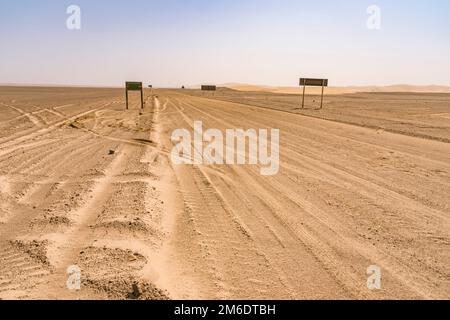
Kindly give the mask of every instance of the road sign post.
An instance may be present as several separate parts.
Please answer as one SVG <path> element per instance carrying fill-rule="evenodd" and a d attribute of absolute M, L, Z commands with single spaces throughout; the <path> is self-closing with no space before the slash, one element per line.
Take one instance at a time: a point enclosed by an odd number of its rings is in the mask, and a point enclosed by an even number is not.
<path fill-rule="evenodd" d="M 302 110 L 304 108 L 304 104 L 305 96 L 306 85 L 303 85 L 303 90 L 302 105 Z"/>
<path fill-rule="evenodd" d="M 305 97 L 306 86 L 322 86 L 320 110 L 321 109 L 323 108 L 323 104 L 324 88 L 328 86 L 328 79 L 319 79 L 305 78 L 301 78 L 300 81 L 300 86 L 303 86 L 302 106 L 302 109 L 304 109 L 304 105 Z"/>
<path fill-rule="evenodd" d="M 144 105 L 143 88 L 142 82 L 126 82 L 126 108 L 128 111 L 129 107 L 129 99 L 128 92 L 131 91 L 140 91 L 141 103 L 141 109 L 144 109 Z"/>

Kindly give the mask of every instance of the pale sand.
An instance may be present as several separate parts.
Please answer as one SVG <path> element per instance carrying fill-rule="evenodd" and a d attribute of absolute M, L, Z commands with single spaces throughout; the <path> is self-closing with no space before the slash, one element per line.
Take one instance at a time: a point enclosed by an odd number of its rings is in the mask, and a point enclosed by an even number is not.
<path fill-rule="evenodd" d="M 275 102 L 278 97 L 252 97 L 196 96 L 194 91 L 156 90 L 157 97 L 148 97 L 143 115 L 139 115 L 135 99 L 131 110 L 124 111 L 123 91 L 111 89 L 0 88 L 0 299 L 162 299 L 166 298 L 209 299 L 223 298 L 244 299 L 323 299 L 327 298 L 396 299 L 450 298 L 449 268 L 450 256 L 450 144 L 435 139 L 448 137 L 449 119 L 441 109 L 440 97 L 413 97 L 409 100 L 433 101 L 406 113 L 396 110 L 391 117 L 406 123 L 401 134 L 350 124 L 363 121 L 346 108 L 337 117 L 330 107 L 321 113 L 300 115 L 260 107 L 285 109 L 289 102 Z M 278 128 L 281 132 L 281 168 L 278 176 L 262 177 L 257 166 L 173 166 L 167 156 L 172 147 L 170 136 L 174 129 L 191 128 L 193 120 L 202 120 L 205 128 Z M 390 119 L 389 110 L 381 109 L 368 96 L 358 96 L 371 121 Z M 371 264 L 382 268 L 382 290 L 368 291 L 366 270 Z M 77 264 L 81 270 L 82 287 L 80 291 L 68 291 L 66 268 Z M 420 114 L 437 119 L 422 126 L 427 139 L 410 134 L 417 124 Z M 400 106 L 411 106 L 405 96 L 382 98 Z M 241 99 L 245 104 L 217 99 Z M 334 121 L 319 119 L 312 116 L 329 117 Z M 334 105 L 330 96 L 327 104 Z"/>
<path fill-rule="evenodd" d="M 415 92 L 420 93 L 450 93 L 450 86 L 439 86 L 435 85 L 423 86 L 401 85 L 394 85 L 390 86 L 352 86 L 340 87 L 334 86 L 326 87 L 324 91 L 324 95 L 370 92 L 406 92 L 411 93 Z M 221 86 L 224 87 L 240 91 L 267 92 L 274 93 L 297 94 L 301 93 L 304 87 L 284 87 L 262 86 L 248 84 L 230 83 Z M 322 89 L 319 87 L 307 87 L 306 93 L 311 94 L 320 94 Z"/>

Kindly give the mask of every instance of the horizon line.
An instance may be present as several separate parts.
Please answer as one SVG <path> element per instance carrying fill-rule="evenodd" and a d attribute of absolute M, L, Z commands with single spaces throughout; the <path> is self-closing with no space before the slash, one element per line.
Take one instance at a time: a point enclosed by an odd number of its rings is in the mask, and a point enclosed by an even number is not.
<path fill-rule="evenodd" d="M 45 83 L 0 83 L 0 86 L 7 87 L 5 86 L 16 87 L 69 87 L 78 88 L 123 88 L 125 85 L 125 81 L 123 86 L 117 85 L 103 85 L 91 84 L 87 85 L 77 84 Z M 424 85 L 404 83 L 395 83 L 397 84 L 374 85 L 351 85 L 327 86 L 330 88 L 338 88 L 342 89 L 349 88 L 385 88 L 402 86 L 423 88 L 430 87 L 441 87 L 450 88 L 450 84 L 428 84 Z M 251 83 L 239 82 L 224 82 L 226 83 L 214 84 L 219 87 L 238 86 L 249 86 L 267 88 L 300 88 L 300 86 L 278 85 L 272 85 Z M 174 86 L 160 86 L 160 87 L 153 85 L 153 88 L 170 89 L 174 89 L 181 88 L 182 85 Z M 187 89 L 193 89 L 201 86 L 201 84 L 197 84 L 193 85 L 183 85 Z M 141 81 L 137 81 L 140 82 L 145 82 Z"/>

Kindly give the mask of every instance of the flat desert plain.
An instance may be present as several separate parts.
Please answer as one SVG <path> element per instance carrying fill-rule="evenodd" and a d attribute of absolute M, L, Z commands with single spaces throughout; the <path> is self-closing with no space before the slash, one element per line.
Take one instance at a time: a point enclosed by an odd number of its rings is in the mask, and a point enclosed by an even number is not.
<path fill-rule="evenodd" d="M 319 96 L 307 96 L 305 110 L 300 109 L 300 95 L 239 92 L 223 88 L 214 94 L 191 90 L 157 90 L 145 92 L 145 109 L 139 112 L 138 97 L 132 94 L 130 110 L 125 110 L 124 89 L 53 88 L 35 87 L 0 87 L 0 299 L 429 299 L 450 298 L 450 94 L 376 93 L 325 96 L 324 110 L 317 110 Z M 274 176 L 261 176 L 259 165 L 175 165 L 169 156 L 173 146 L 171 136 L 174 129 L 191 129 L 194 121 L 202 121 L 205 129 L 254 129 L 275 128 L 280 130 L 280 171 Z M 381 289 L 369 290 L 367 270 L 372 265 L 381 270 Z M 81 281 L 80 290 L 73 289 L 77 278 Z"/>

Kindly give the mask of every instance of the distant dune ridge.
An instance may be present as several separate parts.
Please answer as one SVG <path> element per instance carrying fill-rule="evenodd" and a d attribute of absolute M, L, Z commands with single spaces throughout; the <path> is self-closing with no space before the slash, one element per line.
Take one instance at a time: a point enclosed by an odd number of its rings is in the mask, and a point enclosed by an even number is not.
<path fill-rule="evenodd" d="M 450 86 L 428 85 L 430 86 L 400 85 L 392 85 L 388 86 L 358 86 L 336 87 L 326 87 L 325 94 L 342 94 L 364 92 L 406 92 L 429 93 L 450 93 Z M 224 87 L 240 91 L 267 92 L 275 93 L 296 94 L 301 92 L 301 87 L 280 87 L 257 85 L 234 83 L 228 83 L 221 86 Z M 321 87 L 307 87 L 307 93 L 319 94 L 321 91 Z"/>
<path fill-rule="evenodd" d="M 344 86 L 346 87 L 331 86 L 327 87 L 324 93 L 326 95 L 330 95 L 356 93 L 375 93 L 379 92 L 392 93 L 450 93 L 450 86 L 435 85 L 420 86 L 416 85 L 398 84 L 400 85 L 378 86 Z M 299 94 L 303 91 L 300 86 L 295 87 L 293 86 L 272 86 L 238 83 L 227 83 L 217 85 L 218 88 L 226 88 L 239 91 L 256 92 L 264 92 L 284 94 Z M 0 87 L 16 87 L 20 88 L 29 87 L 54 88 L 103 88 L 107 89 L 118 88 L 124 88 L 120 85 L 115 86 L 113 85 L 94 85 L 60 84 L 5 83 L 0 83 Z M 309 94 L 321 94 L 321 87 L 308 87 L 306 93 Z M 183 86 L 187 89 L 200 89 L 201 84 Z M 170 89 L 169 86 L 158 87 Z"/>

